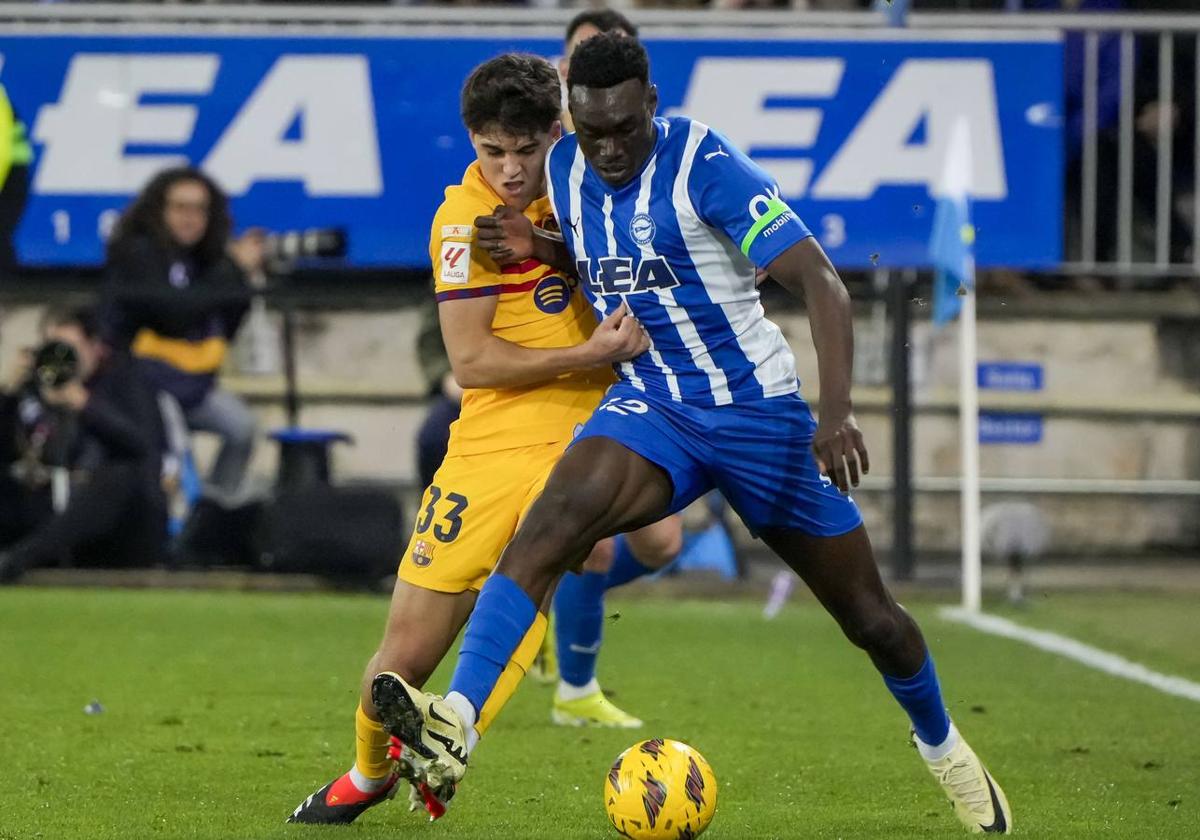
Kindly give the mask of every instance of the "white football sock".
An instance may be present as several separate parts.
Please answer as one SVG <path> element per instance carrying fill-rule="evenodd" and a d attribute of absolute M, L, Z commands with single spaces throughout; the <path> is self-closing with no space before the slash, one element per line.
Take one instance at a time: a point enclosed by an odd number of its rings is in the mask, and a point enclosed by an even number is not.
<path fill-rule="evenodd" d="M 927 762 L 938 762 L 947 756 L 959 743 L 961 739 L 958 731 L 951 721 L 946 739 L 939 745 L 933 746 L 923 743 L 919 737 L 913 737 L 919 752 Z"/>
<path fill-rule="evenodd" d="M 390 776 L 374 779 L 364 776 L 357 768 L 357 766 L 353 766 L 349 772 L 350 779 L 355 788 L 361 792 L 369 794 L 375 792 L 384 786 Z"/>
<path fill-rule="evenodd" d="M 564 681 L 560 680 L 556 692 L 556 698 L 563 701 L 571 701 L 581 699 L 592 695 L 602 690 L 594 676 L 589 682 L 582 686 L 576 686 Z"/>
<path fill-rule="evenodd" d="M 445 701 L 458 716 L 463 723 L 466 735 L 466 745 L 468 754 L 473 750 L 479 739 L 479 735 L 474 727 L 477 719 L 476 711 L 470 701 L 461 692 L 451 692 L 445 697 Z"/>

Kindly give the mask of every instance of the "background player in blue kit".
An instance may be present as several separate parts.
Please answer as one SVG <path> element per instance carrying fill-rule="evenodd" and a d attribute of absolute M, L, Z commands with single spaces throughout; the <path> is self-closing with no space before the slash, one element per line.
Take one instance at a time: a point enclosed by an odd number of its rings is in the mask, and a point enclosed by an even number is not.
<path fill-rule="evenodd" d="M 619 379 L 561 460 L 480 594 L 446 699 L 423 693 L 390 672 L 377 675 L 373 697 L 388 731 L 427 756 L 445 778 L 461 778 L 479 710 L 517 646 L 535 624 L 537 607 L 562 573 L 580 562 L 596 540 L 658 520 L 716 486 L 755 533 L 801 576 L 854 644 L 865 650 L 911 721 L 918 749 L 969 830 L 1008 833 L 1013 823 L 1005 796 L 948 718 L 930 654 L 919 629 L 883 586 L 859 512 L 848 494 L 868 467 L 866 447 L 853 415 L 849 391 L 853 344 L 849 295 L 816 240 L 783 200 L 773 179 L 713 130 L 688 118 L 656 119 L 657 98 L 644 48 L 634 39 L 601 34 L 580 46 L 571 62 L 567 97 L 577 133 L 561 139 L 547 158 L 548 191 L 563 232 L 563 242 L 540 236 L 517 214 L 502 212 L 476 221 L 480 241 L 502 264 L 534 256 L 547 263 L 575 269 L 599 317 L 627 304 L 651 336 L 650 350 L 618 367 Z M 765 318 L 754 283 L 756 265 L 807 302 L 820 375 L 820 424 L 799 395 L 793 355 L 778 328 Z M 730 722 L 747 727 L 736 691 L 730 691 Z"/>

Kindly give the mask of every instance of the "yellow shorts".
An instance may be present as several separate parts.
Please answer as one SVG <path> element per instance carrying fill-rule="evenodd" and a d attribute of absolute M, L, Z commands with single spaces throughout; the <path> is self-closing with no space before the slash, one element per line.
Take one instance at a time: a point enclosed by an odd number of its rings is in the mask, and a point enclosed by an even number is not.
<path fill-rule="evenodd" d="M 422 498 L 411 541 L 399 564 L 398 576 L 403 581 L 430 590 L 449 593 L 479 590 L 498 562 L 500 556 L 530 506 L 539 497 L 550 472 L 566 449 L 566 441 L 471 455 L 448 455 Z"/>

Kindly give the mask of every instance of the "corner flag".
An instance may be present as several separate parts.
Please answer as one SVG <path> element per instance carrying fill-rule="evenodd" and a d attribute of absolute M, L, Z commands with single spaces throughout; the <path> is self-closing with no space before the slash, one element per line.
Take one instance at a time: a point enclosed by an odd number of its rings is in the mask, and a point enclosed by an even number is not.
<path fill-rule="evenodd" d="M 930 259 L 935 269 L 933 296 L 933 323 L 939 327 L 958 316 L 961 309 L 961 296 L 974 287 L 974 246 L 975 232 L 970 219 L 970 191 L 972 171 L 972 161 L 968 123 L 960 117 L 953 127 L 946 154 L 929 246 Z"/>

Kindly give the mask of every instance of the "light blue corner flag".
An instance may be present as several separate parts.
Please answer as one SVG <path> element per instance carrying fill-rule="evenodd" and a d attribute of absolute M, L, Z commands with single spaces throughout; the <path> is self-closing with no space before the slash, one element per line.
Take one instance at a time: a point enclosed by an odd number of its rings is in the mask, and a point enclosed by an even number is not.
<path fill-rule="evenodd" d="M 905 27 L 907 23 L 907 16 L 910 5 L 910 0 L 872 0 L 872 10 L 886 12 L 889 27 Z"/>
<path fill-rule="evenodd" d="M 953 128 L 947 149 L 941 182 L 939 186 L 929 250 L 930 260 L 935 269 L 933 293 L 933 322 L 939 327 L 958 316 L 961 309 L 960 292 L 974 288 L 974 249 L 975 231 L 971 221 L 970 195 L 972 168 L 969 128 L 965 118 L 959 118 Z"/>

